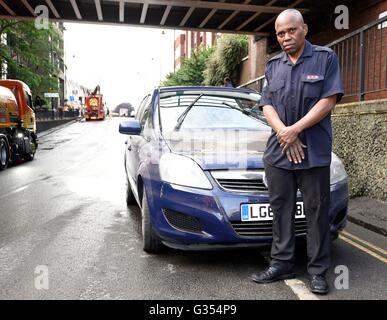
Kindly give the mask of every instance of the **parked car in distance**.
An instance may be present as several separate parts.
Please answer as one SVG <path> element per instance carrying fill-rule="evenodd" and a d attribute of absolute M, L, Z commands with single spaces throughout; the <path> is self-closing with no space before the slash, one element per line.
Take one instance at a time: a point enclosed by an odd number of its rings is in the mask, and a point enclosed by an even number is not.
<path fill-rule="evenodd" d="M 272 213 L 269 203 L 269 198 L 262 157 L 271 129 L 262 119 L 262 114 L 256 111 L 261 96 L 253 90 L 221 87 L 160 87 L 145 97 L 138 109 L 135 118 L 121 123 L 119 129 L 120 133 L 128 135 L 124 156 L 127 181 L 127 205 L 140 205 L 142 216 L 143 249 L 148 252 L 158 252 L 165 245 L 173 248 L 195 250 L 267 245 L 272 241 Z M 348 179 L 343 165 L 337 156 L 332 153 L 331 176 L 331 202 L 329 215 L 331 236 L 334 240 L 346 224 L 348 201 Z M 302 195 L 298 192 L 297 209 L 295 216 L 295 231 L 297 239 L 304 239 L 306 235 L 306 218 L 307 214 L 304 210 Z"/>

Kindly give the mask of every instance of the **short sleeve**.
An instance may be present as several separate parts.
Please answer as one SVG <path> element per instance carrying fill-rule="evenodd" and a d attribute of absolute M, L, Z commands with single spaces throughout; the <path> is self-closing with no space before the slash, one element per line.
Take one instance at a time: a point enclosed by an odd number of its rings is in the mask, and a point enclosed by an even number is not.
<path fill-rule="evenodd" d="M 339 63 L 337 55 L 332 51 L 327 58 L 327 66 L 324 78 L 324 84 L 322 92 L 321 98 L 325 98 L 330 96 L 337 95 L 336 104 L 340 101 L 344 93 L 343 85 L 341 75 Z"/>
<path fill-rule="evenodd" d="M 269 90 L 270 73 L 267 66 L 266 68 L 265 77 L 263 88 L 261 94 L 261 99 L 259 105 L 260 106 L 268 105 L 272 105 L 272 99 L 271 94 Z"/>

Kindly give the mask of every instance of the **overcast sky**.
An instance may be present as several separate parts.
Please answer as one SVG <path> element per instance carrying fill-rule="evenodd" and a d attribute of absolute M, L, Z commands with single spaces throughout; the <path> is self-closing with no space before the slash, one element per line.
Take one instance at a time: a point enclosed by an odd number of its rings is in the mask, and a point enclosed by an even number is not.
<path fill-rule="evenodd" d="M 173 71 L 174 51 L 174 30 L 113 26 L 108 26 L 87 24 L 65 23 L 64 39 L 65 43 L 65 62 L 67 66 L 67 78 L 87 87 L 94 89 L 99 84 L 107 105 L 111 109 L 121 102 L 130 102 L 136 107 L 147 92 L 159 84 L 159 79 L 163 80 L 166 74 Z"/>

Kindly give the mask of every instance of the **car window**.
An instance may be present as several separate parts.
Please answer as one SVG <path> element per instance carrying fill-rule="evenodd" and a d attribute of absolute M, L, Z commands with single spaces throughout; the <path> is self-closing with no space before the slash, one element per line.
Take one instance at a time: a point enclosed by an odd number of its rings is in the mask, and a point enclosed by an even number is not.
<path fill-rule="evenodd" d="M 144 126 L 147 121 L 150 117 L 151 107 L 152 104 L 151 101 L 150 101 L 144 110 L 143 114 L 142 114 L 140 119 L 139 119 L 142 126 Z"/>
<path fill-rule="evenodd" d="M 32 108 L 33 104 L 32 106 L 32 99 L 30 94 L 26 91 L 24 91 L 24 93 L 27 105 Z"/>
<path fill-rule="evenodd" d="M 147 102 L 150 95 L 146 95 L 148 96 L 145 96 L 140 105 L 138 109 L 136 114 L 135 119 L 140 120 L 144 111 L 144 107 L 145 108 Z"/>
<path fill-rule="evenodd" d="M 160 96 L 160 118 L 162 129 L 165 132 L 176 130 L 176 124 L 184 118 L 179 129 L 236 129 L 259 130 L 269 130 L 267 126 L 262 120 L 258 108 L 260 96 L 256 94 L 241 93 L 222 95 L 222 92 L 208 94 L 204 91 L 193 94 L 189 93 L 184 94 L 168 95 Z M 194 101 L 195 103 L 185 115 L 183 113 Z M 195 102 L 195 101 L 201 94 L 201 97 Z"/>

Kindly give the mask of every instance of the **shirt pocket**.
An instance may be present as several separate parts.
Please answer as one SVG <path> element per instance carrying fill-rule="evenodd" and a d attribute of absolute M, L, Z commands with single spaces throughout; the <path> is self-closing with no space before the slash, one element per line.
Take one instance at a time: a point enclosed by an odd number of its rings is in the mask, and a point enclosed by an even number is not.
<path fill-rule="evenodd" d="M 276 110 L 279 116 L 282 121 L 285 121 L 285 113 L 284 106 L 286 105 L 285 100 L 286 102 L 285 91 L 285 80 L 281 79 L 275 79 L 277 80 L 272 80 L 268 87 L 270 93 L 273 106 Z"/>
<path fill-rule="evenodd" d="M 301 80 L 303 84 L 303 93 L 304 97 L 313 98 L 319 98 L 321 94 L 323 88 L 323 84 L 324 76 L 322 75 L 309 75 L 303 74 Z"/>
<path fill-rule="evenodd" d="M 269 90 L 271 93 L 275 93 L 279 91 L 278 90 L 282 89 L 285 85 L 285 81 L 283 80 L 273 80 L 269 85 Z"/>
<path fill-rule="evenodd" d="M 275 106 L 277 106 L 283 102 L 284 98 L 285 85 L 285 81 L 281 79 L 282 80 L 277 80 L 279 79 L 271 81 L 268 88 L 274 105 Z"/>

